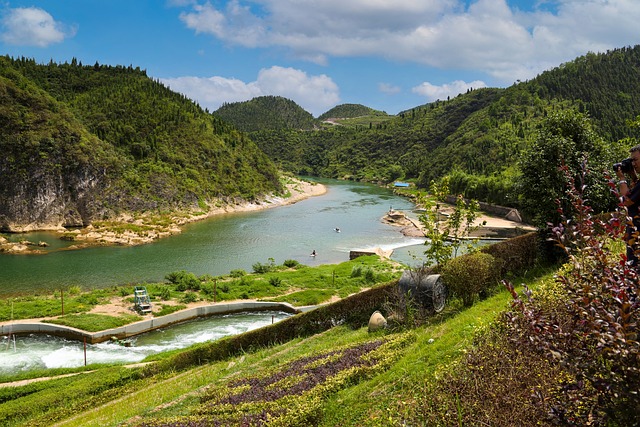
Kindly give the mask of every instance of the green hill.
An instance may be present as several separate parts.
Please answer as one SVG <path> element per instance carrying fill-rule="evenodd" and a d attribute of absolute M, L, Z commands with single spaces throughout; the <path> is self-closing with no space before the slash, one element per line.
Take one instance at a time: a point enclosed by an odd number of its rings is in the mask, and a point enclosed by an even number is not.
<path fill-rule="evenodd" d="M 532 145 L 548 117 L 565 112 L 587 115 L 597 136 L 605 140 L 611 147 L 610 157 L 590 160 L 608 165 L 617 156 L 626 155 L 617 140 L 638 137 L 638 129 L 628 125 L 628 121 L 640 115 L 640 46 L 612 50 L 601 54 L 589 54 L 545 72 L 530 81 L 518 83 L 504 89 L 489 88 L 472 90 L 446 101 L 438 101 L 413 108 L 380 122 L 364 121 L 354 126 L 326 126 L 314 132 L 304 132 L 264 129 L 250 133 L 252 139 L 281 167 L 296 173 L 387 183 L 399 178 L 416 182 L 420 187 L 427 187 L 431 181 L 449 177 L 455 191 L 470 197 L 494 203 L 519 207 L 517 184 L 521 173 L 519 164 L 523 151 Z M 321 117 L 337 115 L 334 110 Z M 355 107 L 352 111 L 365 111 Z"/>
<path fill-rule="evenodd" d="M 225 104 L 212 114 L 234 125 L 237 129 L 248 132 L 266 129 L 286 129 L 307 130 L 312 129 L 318 124 L 313 116 L 291 100 L 277 96 L 262 96 L 243 102 Z"/>
<path fill-rule="evenodd" d="M 41 65 L 32 60 L 1 57 L 0 62 L 0 93 L 2 97 L 0 139 L 0 198 L 12 202 L 0 204 L 0 229 L 45 228 L 86 225 L 97 219 L 113 217 L 118 213 L 203 208 L 204 204 L 218 200 L 253 199 L 282 190 L 276 167 L 252 141 L 221 120 L 209 114 L 182 95 L 175 93 L 146 76 L 146 72 L 130 67 L 96 65 L 86 66 L 77 63 Z"/>
<path fill-rule="evenodd" d="M 319 120 L 355 118 L 365 116 L 388 116 L 387 113 L 370 108 L 360 104 L 341 104 L 331 109 L 319 116 Z"/>

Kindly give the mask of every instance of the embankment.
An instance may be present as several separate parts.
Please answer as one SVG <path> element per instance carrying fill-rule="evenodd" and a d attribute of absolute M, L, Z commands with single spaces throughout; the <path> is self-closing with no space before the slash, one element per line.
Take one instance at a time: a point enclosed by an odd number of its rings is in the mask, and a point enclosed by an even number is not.
<path fill-rule="evenodd" d="M 247 301 L 224 304 L 217 304 L 190 308 L 160 317 L 147 319 L 120 327 L 101 331 L 93 333 L 71 327 L 42 322 L 18 321 L 0 325 L 0 335 L 11 335 L 44 334 L 82 341 L 93 344 L 114 339 L 121 340 L 150 331 L 197 318 L 250 311 L 281 311 L 294 314 L 300 311 L 287 303 L 273 302 Z"/>

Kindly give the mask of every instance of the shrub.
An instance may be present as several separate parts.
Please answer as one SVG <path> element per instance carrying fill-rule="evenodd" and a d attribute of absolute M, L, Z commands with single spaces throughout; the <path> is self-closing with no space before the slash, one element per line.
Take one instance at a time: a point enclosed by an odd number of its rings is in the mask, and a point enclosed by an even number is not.
<path fill-rule="evenodd" d="M 371 283 L 375 282 L 376 278 L 376 275 L 374 270 L 370 268 L 367 268 L 364 272 L 364 278 L 366 282 Z"/>
<path fill-rule="evenodd" d="M 183 292 L 187 290 L 191 290 L 196 291 L 200 290 L 201 282 L 195 274 L 191 273 L 182 270 L 166 274 L 165 279 L 172 283 L 177 285 L 176 290 Z"/>
<path fill-rule="evenodd" d="M 300 265 L 300 264 L 298 261 L 289 259 L 284 261 L 283 265 L 288 268 L 294 268 Z"/>
<path fill-rule="evenodd" d="M 450 259 L 442 268 L 441 274 L 444 281 L 452 293 L 461 299 L 465 307 L 471 306 L 480 293 L 487 290 L 491 286 L 497 283 L 499 271 L 495 260 L 493 256 L 482 252 L 477 252 Z"/>
<path fill-rule="evenodd" d="M 358 266 L 360 265 L 352 267 L 351 276 L 353 278 L 360 277 L 362 274 L 362 266 Z"/>
<path fill-rule="evenodd" d="M 278 277 L 274 276 L 272 277 L 270 277 L 269 280 L 270 285 L 274 286 L 275 287 L 279 287 L 282 283 L 282 279 Z"/>
<path fill-rule="evenodd" d="M 252 265 L 252 266 L 254 273 L 258 274 L 262 274 L 270 272 L 274 270 L 276 266 L 273 258 L 269 258 L 269 262 L 265 264 L 258 262 Z"/>
<path fill-rule="evenodd" d="M 533 267 L 539 261 L 542 251 L 543 243 L 539 232 L 531 232 L 526 234 L 486 246 L 481 249 L 481 252 L 488 253 L 498 260 L 501 260 L 500 265 L 501 277 L 509 273 L 520 274 Z"/>
<path fill-rule="evenodd" d="M 506 283 L 515 300 L 510 318 L 510 335 L 521 339 L 512 341 L 521 348 L 538 350 L 557 361 L 567 372 L 565 381 L 558 383 L 555 398 L 548 403 L 547 410 L 557 424 L 572 425 L 637 425 L 637 415 L 640 411 L 640 346 L 637 314 L 640 310 L 639 277 L 637 270 L 627 264 L 625 255 L 611 253 L 608 249 L 610 242 L 620 240 L 626 224 L 619 218 L 627 218 L 626 208 L 620 205 L 618 214 L 607 218 L 595 217 L 583 197 L 584 185 L 575 185 L 574 179 L 569 179 L 570 187 L 566 193 L 572 204 L 573 217 L 565 216 L 563 209 L 559 209 L 562 220 L 552 231 L 556 241 L 569 257 L 567 267 L 558 275 L 557 280 L 564 294 L 551 308 L 540 303 L 527 292 L 527 298 L 522 299 L 516 294 L 512 285 Z"/>
<path fill-rule="evenodd" d="M 76 295 L 80 294 L 82 290 L 81 290 L 80 286 L 74 285 L 69 287 L 67 292 L 68 292 L 69 295 Z"/>
<path fill-rule="evenodd" d="M 196 302 L 199 300 L 198 296 L 196 293 L 192 292 L 186 292 L 180 301 L 185 304 Z"/>
<path fill-rule="evenodd" d="M 230 271 L 230 276 L 233 278 L 239 278 L 247 274 L 245 270 L 241 269 L 235 269 Z"/>
<path fill-rule="evenodd" d="M 162 300 L 166 300 L 165 301 L 170 299 L 170 290 L 168 286 L 161 286 L 160 289 L 159 295 Z"/>

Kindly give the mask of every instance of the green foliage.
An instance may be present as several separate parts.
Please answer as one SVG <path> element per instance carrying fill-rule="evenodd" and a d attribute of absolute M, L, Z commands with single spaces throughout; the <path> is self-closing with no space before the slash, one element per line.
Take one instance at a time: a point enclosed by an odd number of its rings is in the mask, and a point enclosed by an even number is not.
<path fill-rule="evenodd" d="M 307 112 L 294 102 L 279 96 L 261 96 L 248 101 L 233 103 L 226 103 L 213 113 L 214 115 L 232 124 L 238 129 L 247 132 L 256 131 L 266 129 L 293 129 L 308 130 L 313 129 L 317 122 L 310 113 Z"/>
<path fill-rule="evenodd" d="M 451 259 L 441 268 L 441 274 L 444 282 L 448 288 L 453 294 L 461 299 L 465 307 L 470 307 L 482 292 L 484 293 L 497 284 L 499 278 L 500 268 L 496 263 L 494 257 L 489 254 L 480 252 L 476 252 Z"/>
<path fill-rule="evenodd" d="M 160 83 L 147 77 L 145 72 L 130 67 L 84 66 L 76 63 L 39 65 L 33 60 L 2 57 L 0 61 L 0 89 L 2 126 L 0 130 L 0 150 L 4 153 L 0 165 L 0 176 L 7 185 L 0 187 L 1 199 L 12 199 L 16 188 L 31 187 L 30 197 L 35 199 L 48 180 L 63 182 L 67 197 L 78 201 L 78 218 L 73 218 L 73 225 L 84 225 L 119 210 L 132 211 L 185 208 L 200 208 L 213 199 L 243 198 L 249 200 L 281 190 L 277 168 L 247 137 L 202 109 L 184 96 L 171 91 Z M 81 181 L 92 180 L 93 186 L 87 197 L 78 197 Z"/>
<path fill-rule="evenodd" d="M 363 269 L 361 265 L 357 265 L 352 268 L 352 269 L 350 277 L 354 278 L 363 276 L 362 275 Z"/>
<path fill-rule="evenodd" d="M 577 112 L 565 111 L 550 115 L 545 121 L 534 143 L 523 152 L 519 164 L 522 175 L 517 187 L 523 214 L 544 229 L 547 223 L 555 223 L 559 221 L 558 207 L 556 201 L 560 201 L 562 209 L 569 215 L 571 206 L 564 194 L 566 183 L 564 168 L 575 178 L 581 171 L 581 164 L 587 160 L 591 166 L 585 182 L 589 189 L 588 198 L 597 212 L 610 211 L 615 205 L 615 199 L 611 194 L 605 179 L 605 171 L 615 160 L 603 141 L 594 131 L 587 117 Z"/>
<path fill-rule="evenodd" d="M 296 260 L 288 259 L 290 260 L 285 260 L 282 265 L 288 268 L 295 268 L 300 266 L 300 263 Z"/>
<path fill-rule="evenodd" d="M 425 206 L 425 213 L 418 218 L 424 226 L 426 239 L 425 243 L 428 247 L 424 253 L 433 264 L 440 266 L 445 265 L 449 260 L 458 256 L 460 250 L 464 245 L 471 251 L 473 241 L 469 239 L 470 233 L 478 228 L 476 221 L 479 214 L 479 204 L 476 200 L 465 201 L 461 195 L 456 198 L 456 203 L 452 212 L 445 216 L 442 212 L 442 202 L 449 192 L 448 179 L 444 178 L 441 183 L 432 182 L 430 193 L 434 196 L 430 198 L 421 197 L 421 205 Z"/>
<path fill-rule="evenodd" d="M 320 418 L 323 400 L 340 390 L 346 388 L 372 377 L 389 368 L 402 354 L 404 350 L 415 338 L 410 334 L 397 336 L 346 346 L 299 358 L 257 376 L 233 379 L 208 390 L 201 400 L 201 405 L 188 416 L 151 421 L 147 426 L 170 425 L 187 425 L 202 423 L 209 425 L 258 425 L 268 421 L 269 425 L 296 426 L 316 425 Z"/>
<path fill-rule="evenodd" d="M 318 120 L 335 119 L 355 118 L 363 116 L 376 116 L 389 117 L 385 112 L 378 111 L 360 104 L 342 104 L 336 106 L 319 116 Z"/>
<path fill-rule="evenodd" d="M 312 306 L 324 303 L 330 300 L 333 295 L 334 297 L 334 291 L 330 289 L 311 289 L 291 293 L 274 298 L 273 301 L 285 302 L 295 306 Z"/>
<path fill-rule="evenodd" d="M 437 425 L 478 423 L 496 426 L 529 425 L 534 424 L 619 426 L 636 425 L 640 402 L 637 391 L 640 386 L 640 346 L 637 339 L 638 287 L 638 272 L 620 260 L 621 247 L 612 242 L 619 242 L 624 231 L 624 224 L 613 217 L 595 216 L 584 198 L 584 185 L 569 178 L 567 194 L 571 204 L 571 218 L 561 214 L 561 223 L 553 229 L 553 239 L 566 252 L 567 264 L 533 291 L 526 287 L 520 296 L 509 281 L 504 283 L 513 296 L 512 309 L 503 313 L 498 323 L 480 337 L 461 363 L 454 366 L 423 393 L 423 423 Z"/>
<path fill-rule="evenodd" d="M 632 266 L 620 261 L 619 254 L 610 253 L 608 242 L 621 239 L 625 231 L 625 223 L 615 219 L 626 217 L 626 209 L 620 206 L 617 214 L 609 219 L 591 215 L 593 210 L 585 201 L 586 190 L 582 180 L 570 180 L 567 193 L 571 204 L 571 217 L 561 212 L 561 223 L 553 229 L 554 239 L 568 255 L 568 266 L 557 278 L 561 293 L 553 305 L 540 304 L 534 299 L 523 300 L 509 287 L 515 299 L 510 319 L 510 333 L 519 339 L 516 344 L 528 350 L 538 352 L 557 360 L 566 372 L 566 382 L 559 385 L 548 409 L 555 419 L 562 423 L 572 420 L 579 424 L 594 423 L 600 425 L 632 425 L 637 422 L 637 415 L 640 410 L 640 346 L 637 317 L 640 308 L 638 271 Z"/>
<path fill-rule="evenodd" d="M 182 304 L 174 305 L 160 304 L 161 309 L 157 312 L 153 312 L 153 316 L 155 317 L 159 317 L 167 315 L 187 308 L 187 306 Z"/>
<path fill-rule="evenodd" d="M 245 270 L 241 269 L 235 269 L 230 271 L 230 277 L 237 278 L 239 278 L 247 274 Z"/>
<path fill-rule="evenodd" d="M 506 277 L 507 275 L 522 274 L 528 270 L 545 261 L 542 255 L 544 250 L 543 243 L 543 237 L 538 232 L 531 232 L 526 234 L 481 247 L 480 251 L 491 255 L 497 260 L 497 267 L 500 267 L 500 277 Z"/>
<path fill-rule="evenodd" d="M 54 296 L 44 295 L 28 295 L 0 300 L 0 321 L 57 316 L 64 314 L 82 313 L 90 311 L 96 305 L 106 302 L 105 295 L 106 291 L 100 290 L 95 290 L 90 292 L 78 294 L 74 296 L 66 293 L 62 293 L 63 299 L 60 292 L 56 292 Z"/>
<path fill-rule="evenodd" d="M 191 273 L 182 270 L 166 274 L 165 279 L 172 283 L 176 285 L 176 290 L 183 292 L 187 290 L 191 290 L 196 291 L 200 290 L 201 285 L 201 281 L 195 274 Z"/>
<path fill-rule="evenodd" d="M 46 426 L 77 414 L 83 411 L 98 407 L 101 404 L 127 392 L 135 391 L 136 381 L 138 387 L 143 386 L 144 382 L 140 380 L 140 370 L 120 367 L 114 368 L 102 369 L 98 372 L 89 373 L 47 381 L 39 385 L 34 385 L 25 389 L 21 387 L 15 391 L 26 393 L 18 399 L 10 399 L 0 406 L 0 418 L 5 426 L 14 426 L 25 425 L 25 421 L 34 426 Z M 62 394 L 59 390 L 66 390 Z"/>
<path fill-rule="evenodd" d="M 261 274 L 267 273 L 275 270 L 276 268 L 275 261 L 273 258 L 269 258 L 269 259 L 268 263 L 264 264 L 257 262 L 252 265 L 253 271 L 254 273 Z"/>
<path fill-rule="evenodd" d="M 128 314 L 117 316 L 112 316 L 100 314 L 86 313 L 82 314 L 72 314 L 58 317 L 54 319 L 47 320 L 47 322 L 72 327 L 90 332 L 96 332 L 126 325 L 143 319 L 142 317 L 134 314 Z"/>
<path fill-rule="evenodd" d="M 282 279 L 279 277 L 274 276 L 269 278 L 269 283 L 271 286 L 278 287 L 282 285 Z"/>
<path fill-rule="evenodd" d="M 186 304 L 193 303 L 199 301 L 199 298 L 197 293 L 193 292 L 186 292 L 182 297 L 180 301 L 182 302 L 180 303 Z"/>

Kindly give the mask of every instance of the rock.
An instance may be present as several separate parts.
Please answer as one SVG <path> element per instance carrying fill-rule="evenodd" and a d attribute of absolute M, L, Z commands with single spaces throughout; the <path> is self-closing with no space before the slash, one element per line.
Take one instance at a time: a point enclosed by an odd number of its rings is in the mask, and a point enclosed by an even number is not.
<path fill-rule="evenodd" d="M 368 327 L 368 332 L 373 332 L 382 329 L 386 328 L 387 324 L 387 322 L 383 315 L 378 311 L 375 311 L 371 316 L 369 320 Z"/>
<path fill-rule="evenodd" d="M 39 241 L 38 246 L 41 247 L 47 247 L 50 245 L 47 242 L 43 241 Z"/>

